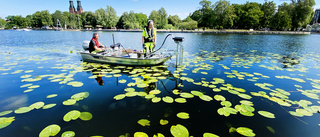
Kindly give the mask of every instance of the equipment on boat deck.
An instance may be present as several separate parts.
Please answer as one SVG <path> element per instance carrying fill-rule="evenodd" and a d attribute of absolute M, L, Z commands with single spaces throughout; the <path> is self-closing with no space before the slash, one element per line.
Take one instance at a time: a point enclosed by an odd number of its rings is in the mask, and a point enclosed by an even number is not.
<path fill-rule="evenodd" d="M 95 53 L 91 53 L 88 51 L 89 47 L 89 42 L 91 41 L 83 41 L 83 45 L 82 46 L 85 51 L 80 52 L 80 53 L 82 57 L 83 61 L 90 62 L 105 63 L 112 64 L 129 65 L 142 66 L 146 66 L 157 65 L 162 64 L 168 60 L 173 56 L 173 53 L 169 52 L 158 52 L 163 46 L 168 36 L 172 34 L 168 34 L 164 40 L 162 44 L 158 49 L 144 57 L 144 53 L 139 51 L 129 49 L 125 49 L 123 45 L 120 43 L 115 43 L 113 34 L 113 44 L 109 47 L 105 47 L 105 51 Z M 176 39 L 180 42 L 182 42 L 184 38 L 180 37 L 174 37 L 173 40 L 176 41 Z M 178 42 L 178 46 L 180 45 Z M 178 53 L 177 51 L 176 54 Z"/>

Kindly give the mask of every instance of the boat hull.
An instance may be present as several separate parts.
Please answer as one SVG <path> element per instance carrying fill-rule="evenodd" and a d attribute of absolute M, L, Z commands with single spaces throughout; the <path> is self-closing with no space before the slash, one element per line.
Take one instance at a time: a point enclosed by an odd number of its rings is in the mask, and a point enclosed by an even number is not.
<path fill-rule="evenodd" d="M 90 62 L 101 63 L 112 64 L 125 65 L 142 66 L 150 66 L 162 64 L 172 57 L 171 56 L 159 58 L 151 58 L 147 59 L 139 58 L 119 57 L 115 56 L 106 56 L 94 54 L 88 53 L 84 53 L 82 52 L 80 53 L 84 62 Z"/>

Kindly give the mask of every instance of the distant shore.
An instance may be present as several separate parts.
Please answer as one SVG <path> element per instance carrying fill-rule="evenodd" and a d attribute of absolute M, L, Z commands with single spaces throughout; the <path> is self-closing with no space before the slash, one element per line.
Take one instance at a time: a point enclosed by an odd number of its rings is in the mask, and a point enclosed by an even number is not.
<path fill-rule="evenodd" d="M 300 34 L 298 35 L 305 34 L 311 34 L 311 32 L 297 31 L 259 31 L 241 30 L 204 30 L 206 31 L 200 30 L 157 30 L 157 32 L 164 33 L 202 33 L 219 34 Z M 142 30 L 136 29 L 138 30 L 134 30 L 118 29 L 119 30 L 105 29 L 99 30 L 95 29 L 91 30 L 82 29 L 77 31 L 94 31 L 111 32 L 142 32 Z"/>
<path fill-rule="evenodd" d="M 316 34 L 320 34 L 319 32 L 314 32 L 296 31 L 258 31 L 252 30 L 254 31 L 246 30 L 164 30 L 158 29 L 157 32 L 164 33 L 199 33 L 218 34 L 296 34 L 301 35 Z M 82 31 L 101 32 L 142 32 L 142 30 L 138 29 L 129 29 L 131 30 L 125 29 L 90 29 L 92 30 L 86 29 L 68 29 L 62 31 Z M 48 30 L 42 30 L 45 31 L 55 31 L 54 29 L 50 29 Z M 40 30 L 38 29 L 32 29 L 35 30 Z M 4 30 L 5 29 L 0 29 L 0 30 Z"/>

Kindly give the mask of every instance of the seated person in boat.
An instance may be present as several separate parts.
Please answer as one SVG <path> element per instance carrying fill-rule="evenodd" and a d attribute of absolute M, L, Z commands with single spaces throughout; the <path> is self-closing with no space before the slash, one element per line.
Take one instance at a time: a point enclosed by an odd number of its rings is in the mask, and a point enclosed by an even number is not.
<path fill-rule="evenodd" d="M 151 20 L 149 20 L 147 25 L 143 30 L 142 37 L 142 41 L 145 57 L 147 53 L 150 53 L 154 51 L 156 40 L 156 29 L 152 26 L 154 26 L 154 22 Z"/>
<path fill-rule="evenodd" d="M 93 37 L 90 42 L 89 45 L 89 52 L 92 53 L 102 52 L 105 47 L 104 45 L 103 45 L 98 41 L 99 37 L 98 33 L 93 33 Z M 101 45 L 101 49 L 100 47 Z"/>

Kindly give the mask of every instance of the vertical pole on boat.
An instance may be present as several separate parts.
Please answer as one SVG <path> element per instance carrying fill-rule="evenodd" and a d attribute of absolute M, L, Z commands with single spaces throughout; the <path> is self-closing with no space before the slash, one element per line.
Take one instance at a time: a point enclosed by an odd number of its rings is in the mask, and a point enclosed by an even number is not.
<path fill-rule="evenodd" d="M 115 45 L 114 34 L 112 34 L 113 42 L 114 47 Z"/>
<path fill-rule="evenodd" d="M 182 37 L 174 37 L 173 39 L 176 44 L 177 44 L 176 59 L 176 68 L 179 66 L 183 65 L 183 48 L 182 44 L 179 43 L 183 42 L 184 38 Z"/>

